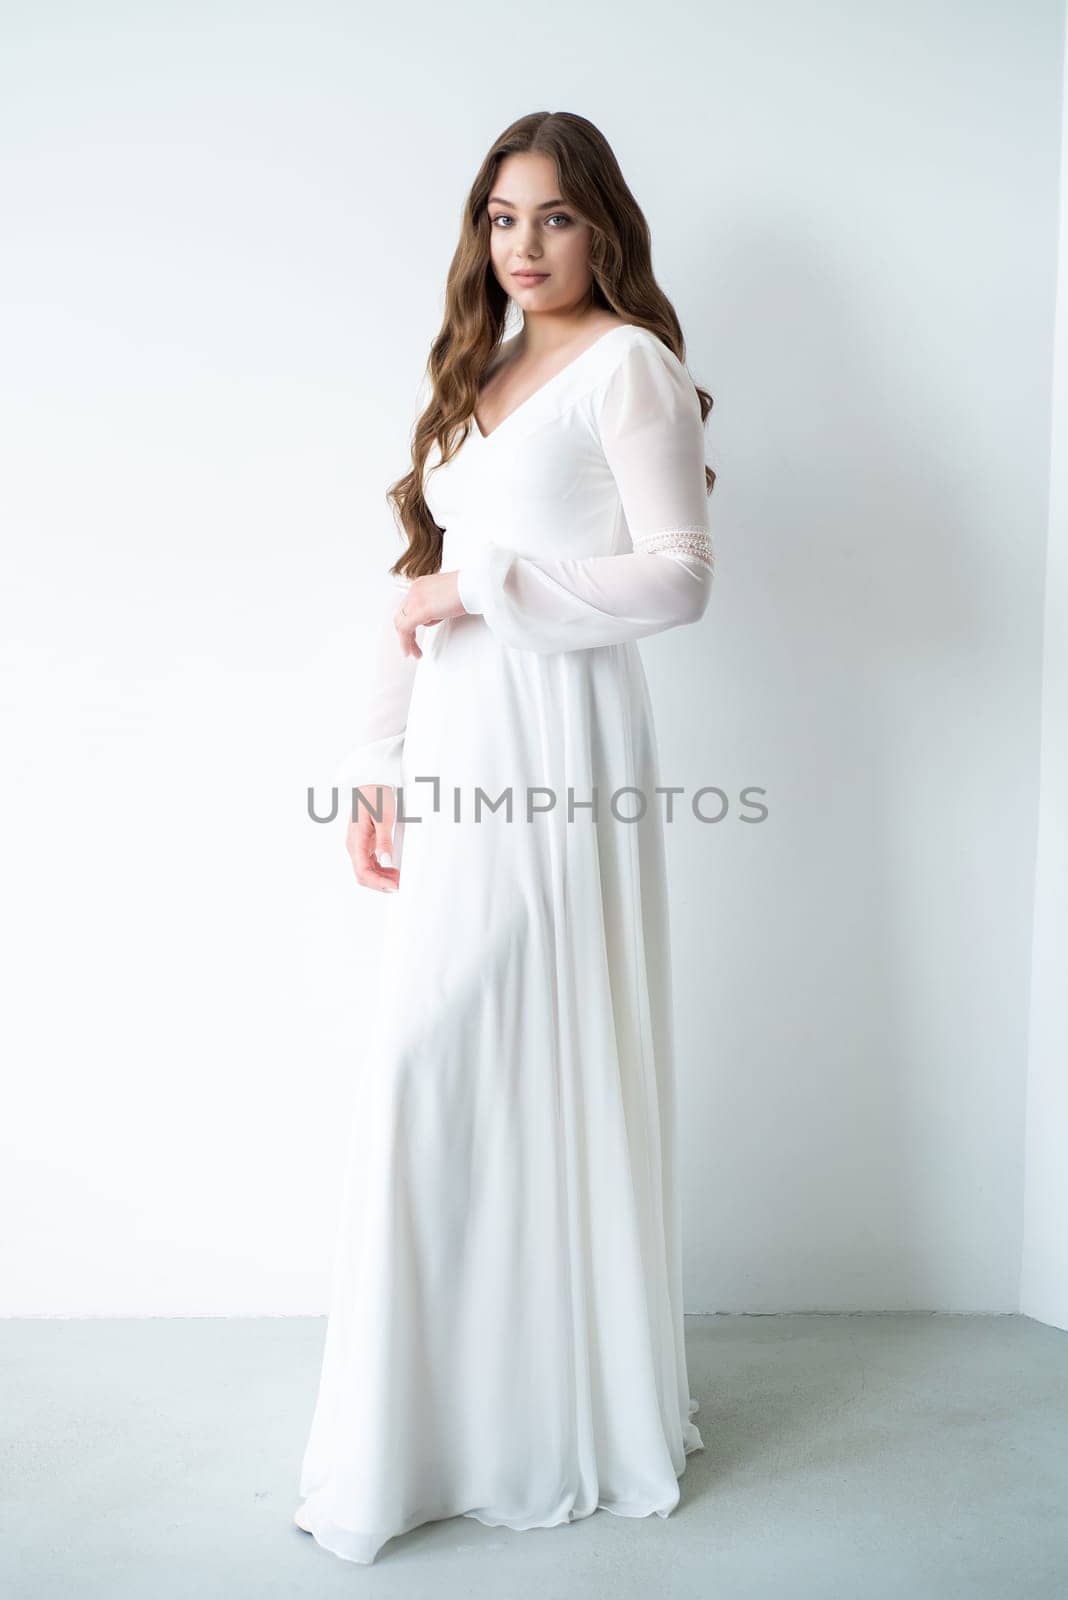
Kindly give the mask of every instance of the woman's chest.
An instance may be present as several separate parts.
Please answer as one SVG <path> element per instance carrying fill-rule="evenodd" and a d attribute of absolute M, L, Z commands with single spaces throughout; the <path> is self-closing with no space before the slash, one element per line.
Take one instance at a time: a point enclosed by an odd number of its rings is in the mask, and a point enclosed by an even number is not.
<path fill-rule="evenodd" d="M 600 538 L 616 500 L 615 483 L 590 417 L 579 407 L 572 407 L 562 415 L 544 419 L 507 418 L 487 437 L 482 436 L 473 420 L 468 437 L 448 462 L 441 464 L 436 445 L 432 447 L 424 479 L 424 495 L 435 522 L 448 533 L 486 529 L 494 539 L 518 549 L 581 546 L 589 537 Z"/>

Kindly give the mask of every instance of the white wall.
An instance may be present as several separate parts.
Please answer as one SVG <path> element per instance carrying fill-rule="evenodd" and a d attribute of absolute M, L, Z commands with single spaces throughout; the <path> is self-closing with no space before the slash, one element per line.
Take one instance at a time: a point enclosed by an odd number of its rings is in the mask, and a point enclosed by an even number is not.
<path fill-rule="evenodd" d="M 500 7 L 191 4 L 117 5 L 8 7 L 0 65 L 0 207 L 5 221 L 0 508 L 15 576 L 4 587 L 5 1097 L 0 1310 L 23 1314 L 314 1312 L 324 1310 L 353 1064 L 373 985 L 380 901 L 351 881 L 339 831 L 306 820 L 305 787 L 332 772 L 369 651 L 368 592 L 395 552 L 384 489 L 405 468 L 408 427 L 468 183 L 491 138 L 520 112 L 547 107 L 581 110 L 610 137 L 654 231 L 656 268 L 687 329 L 690 367 L 717 399 L 709 426 L 720 575 L 705 623 L 642 645 L 658 707 L 665 781 L 768 789 L 769 822 L 670 829 L 686 1167 L 687 1309 L 1015 1308 L 1019 1274 L 1056 246 L 1062 4 L 713 4 L 572 10 L 553 0 L 503 26 Z"/>
<path fill-rule="evenodd" d="M 1040 806 L 1037 857 L 1025 1159 L 1024 1231 L 1020 1295 L 1021 1310 L 1032 1316 L 1068 1329 L 1068 989 L 1068 55 L 1066 51 L 1062 130 L 1060 241 L 1056 334 L 1054 350 L 1049 521 L 1045 609 Z"/>

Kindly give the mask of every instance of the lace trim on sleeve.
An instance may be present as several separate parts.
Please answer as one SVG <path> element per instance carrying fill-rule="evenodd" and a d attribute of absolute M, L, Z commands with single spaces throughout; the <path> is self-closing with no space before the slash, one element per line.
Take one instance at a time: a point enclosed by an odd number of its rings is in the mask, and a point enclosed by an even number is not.
<path fill-rule="evenodd" d="M 714 570 L 715 562 L 714 548 L 710 534 L 704 529 L 696 526 L 691 526 L 660 531 L 640 536 L 631 540 L 636 553 L 652 553 L 667 552 L 691 556 Z"/>

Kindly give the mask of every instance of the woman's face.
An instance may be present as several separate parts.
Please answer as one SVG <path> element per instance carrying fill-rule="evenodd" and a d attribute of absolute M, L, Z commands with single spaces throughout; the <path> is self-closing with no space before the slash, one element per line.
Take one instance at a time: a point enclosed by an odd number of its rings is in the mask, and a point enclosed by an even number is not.
<path fill-rule="evenodd" d="M 592 277 L 588 262 L 591 233 L 574 208 L 561 200 L 555 164 L 548 156 L 528 153 L 508 156 L 500 163 L 488 202 L 492 270 L 504 291 L 516 301 L 525 315 L 577 309 L 589 299 Z M 525 271 L 538 276 L 524 278 L 515 274 Z"/>

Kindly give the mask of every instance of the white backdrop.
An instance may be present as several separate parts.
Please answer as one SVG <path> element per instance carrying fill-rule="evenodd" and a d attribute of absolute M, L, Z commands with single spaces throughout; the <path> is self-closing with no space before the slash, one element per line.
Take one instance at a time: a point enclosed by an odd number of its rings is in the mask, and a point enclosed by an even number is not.
<path fill-rule="evenodd" d="M 1046 576 L 1039 813 L 1024 1167 L 1024 1224 L 1020 1300 L 1023 1312 L 1068 1329 L 1068 966 L 1068 52 L 1062 130 L 1060 239 L 1056 328 L 1054 354 L 1049 525 Z"/>
<path fill-rule="evenodd" d="M 353 882 L 339 828 L 309 822 L 305 798 L 347 747 L 380 579 L 398 551 L 384 490 L 406 468 L 409 427 L 468 185 L 492 137 L 528 110 L 574 109 L 604 129 L 652 226 L 657 271 L 685 326 L 691 371 L 709 391 L 718 587 L 702 624 L 643 642 L 667 783 L 766 788 L 769 820 L 669 828 L 684 1142 L 687 1311 L 907 1308 L 1016 1310 L 1020 1285 L 1064 17 L 1057 3 L 703 3 L 570 8 L 555 0 L 507 19 L 498 6 L 191 3 L 59 5 L 5 6 L 0 64 L 4 616 L 4 1074 L 1 1311 L 6 1314 L 223 1314 L 324 1312 L 354 1061 L 373 992 L 382 900 Z M 1051 1257 L 1038 1249 L 1038 1300 Z"/>

